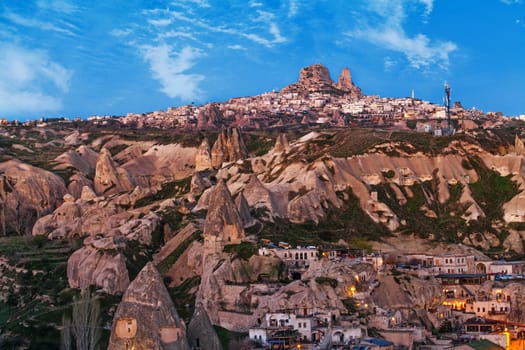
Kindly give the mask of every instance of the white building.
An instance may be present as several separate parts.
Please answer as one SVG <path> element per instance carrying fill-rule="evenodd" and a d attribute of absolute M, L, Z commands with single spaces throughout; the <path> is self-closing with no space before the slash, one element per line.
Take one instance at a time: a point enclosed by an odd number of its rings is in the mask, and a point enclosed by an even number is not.
<path fill-rule="evenodd" d="M 441 255 L 419 254 L 410 254 L 405 256 L 406 263 L 417 268 L 425 270 L 431 274 L 437 275 L 438 274 L 462 274 L 475 273 L 476 271 L 475 257 L 473 255 L 463 254 L 449 254 Z"/>

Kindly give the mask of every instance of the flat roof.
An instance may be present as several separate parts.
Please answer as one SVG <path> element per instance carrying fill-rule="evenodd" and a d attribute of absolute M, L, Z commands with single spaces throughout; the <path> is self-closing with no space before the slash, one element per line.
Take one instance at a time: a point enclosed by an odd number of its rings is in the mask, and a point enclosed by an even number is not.
<path fill-rule="evenodd" d="M 434 277 L 439 278 L 468 278 L 485 277 L 489 275 L 485 274 L 477 274 L 471 273 L 469 274 L 439 274 Z"/>

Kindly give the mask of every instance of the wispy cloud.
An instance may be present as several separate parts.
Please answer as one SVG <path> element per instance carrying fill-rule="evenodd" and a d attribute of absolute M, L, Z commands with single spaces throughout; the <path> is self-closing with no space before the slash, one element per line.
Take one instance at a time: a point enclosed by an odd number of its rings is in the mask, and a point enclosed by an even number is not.
<path fill-rule="evenodd" d="M 432 12 L 433 8 L 433 1 L 435 0 L 419 0 L 421 4 L 422 3 L 426 8 L 425 11 L 425 15 L 429 15 Z"/>
<path fill-rule="evenodd" d="M 12 114 L 21 113 L 34 113 L 38 111 L 56 111 L 62 108 L 60 95 L 68 91 L 72 72 L 51 60 L 46 51 L 27 49 L 10 44 L 0 43 L 0 113 Z M 54 96 L 49 92 L 55 92 Z"/>
<path fill-rule="evenodd" d="M 42 30 L 51 31 L 68 35 L 73 37 L 75 34 L 72 30 L 59 26 L 52 22 L 42 21 L 37 19 L 24 17 L 10 11 L 6 11 L 3 16 L 14 24 L 26 27 L 34 28 Z M 67 27 L 73 27 L 70 23 Z"/>
<path fill-rule="evenodd" d="M 244 47 L 238 44 L 234 44 L 236 45 L 229 45 L 227 46 L 229 49 L 242 51 L 246 51 L 247 49 Z"/>
<path fill-rule="evenodd" d="M 298 0 L 289 0 L 289 4 L 288 15 L 289 18 L 296 16 L 299 11 L 299 4 Z"/>
<path fill-rule="evenodd" d="M 207 8 L 211 7 L 211 6 L 207 0 L 180 0 L 171 4 L 176 5 L 180 5 L 181 3 L 186 4 L 196 5 L 202 8 Z"/>
<path fill-rule="evenodd" d="M 111 35 L 120 39 L 128 45 L 137 49 L 141 56 L 148 64 L 152 78 L 160 83 L 162 92 L 172 98 L 178 98 L 182 100 L 197 100 L 203 95 L 200 86 L 206 75 L 191 71 L 203 56 L 212 55 L 214 50 L 228 49 L 246 52 L 254 48 L 261 49 L 269 49 L 286 42 L 287 38 L 280 28 L 280 16 L 286 18 L 288 10 L 286 6 L 277 10 L 267 8 L 264 1 L 252 0 L 248 3 L 239 5 L 230 4 L 224 8 L 213 6 L 206 0 L 179 0 L 166 7 L 140 9 L 142 24 L 137 24 L 132 33 L 126 29 L 112 29 Z"/>
<path fill-rule="evenodd" d="M 366 41 L 372 44 L 390 51 L 401 53 L 405 56 L 412 68 L 419 69 L 426 69 L 432 66 L 438 66 L 445 69 L 449 66 L 449 55 L 457 49 L 457 45 L 449 41 L 431 41 L 427 35 L 420 33 L 413 35 L 409 35 L 404 29 L 403 24 L 407 16 L 404 0 L 384 1 L 385 0 L 370 2 L 367 10 L 373 15 L 379 17 L 379 20 L 373 23 L 366 20 L 358 25 L 357 28 L 346 33 L 347 37 Z M 431 11 L 432 7 L 432 1 L 420 1 L 426 5 L 426 11 Z"/>
<path fill-rule="evenodd" d="M 61 12 L 65 14 L 71 14 L 79 10 L 78 6 L 77 6 L 69 1 L 65 0 L 38 0 L 36 3 L 39 8 L 47 10 L 51 10 L 57 12 Z"/>
<path fill-rule="evenodd" d="M 184 47 L 180 52 L 175 52 L 166 44 L 161 44 L 156 46 L 148 45 L 141 46 L 140 50 L 144 59 L 149 65 L 154 78 L 159 81 L 162 87 L 161 91 L 171 98 L 180 98 L 181 100 L 188 101 L 198 99 L 202 93 L 199 88 L 199 83 L 204 79 L 203 75 L 187 73 L 192 68 L 196 59 L 203 56 L 202 51 L 188 46 Z"/>
<path fill-rule="evenodd" d="M 508 5 L 519 4 L 523 3 L 523 0 L 500 0 L 501 3 Z"/>
<path fill-rule="evenodd" d="M 115 29 L 111 30 L 110 35 L 114 36 L 115 37 L 125 37 L 131 34 L 132 32 L 132 30 L 128 28 L 124 29 Z"/>
<path fill-rule="evenodd" d="M 172 19 L 166 18 L 164 19 L 148 19 L 148 23 L 156 27 L 165 27 L 171 24 L 172 23 Z"/>
<path fill-rule="evenodd" d="M 393 69 L 397 64 L 398 62 L 390 57 L 388 56 L 384 58 L 384 63 L 383 61 L 384 69 L 385 71 L 389 71 Z"/>

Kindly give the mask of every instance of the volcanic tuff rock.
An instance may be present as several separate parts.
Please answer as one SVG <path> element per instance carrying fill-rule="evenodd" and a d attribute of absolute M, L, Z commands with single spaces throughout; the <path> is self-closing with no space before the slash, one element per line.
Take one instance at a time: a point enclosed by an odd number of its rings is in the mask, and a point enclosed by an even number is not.
<path fill-rule="evenodd" d="M 208 139 L 204 138 L 196 152 L 195 159 L 195 170 L 196 172 L 207 170 L 212 168 L 211 150 Z"/>
<path fill-rule="evenodd" d="M 73 168 L 85 175 L 94 174 L 99 155 L 96 151 L 84 145 L 83 145 L 74 150 L 70 150 L 58 156 L 54 161 L 58 163 L 54 168 L 58 170 L 61 169 Z"/>
<path fill-rule="evenodd" d="M 84 241 L 84 247 L 74 252 L 68 259 L 67 270 L 68 281 L 71 288 L 77 288 L 84 289 L 91 285 L 95 285 L 103 288 L 106 293 L 113 294 L 122 293 L 127 287 L 129 283 L 129 277 L 125 262 L 125 257 L 120 253 L 115 254 L 115 250 L 122 249 L 124 243 L 122 238 L 114 237 L 109 238 L 93 239 L 89 238 Z"/>
<path fill-rule="evenodd" d="M 71 175 L 69 179 L 69 183 L 67 188 L 69 193 L 75 198 L 80 198 L 85 187 L 89 188 L 93 193 L 95 197 L 93 189 L 93 181 L 89 179 L 85 176 L 79 173 Z"/>
<path fill-rule="evenodd" d="M 63 179 L 50 172 L 21 162 L 17 160 L 10 160 L 0 164 L 0 198 L 2 214 L 2 219 L 1 228 L 13 232 L 20 234 L 31 232 L 32 226 L 38 218 L 54 210 L 62 201 L 63 196 L 66 194 L 66 190 Z"/>
<path fill-rule="evenodd" d="M 102 148 L 96 167 L 96 171 L 94 179 L 94 189 L 97 194 L 105 194 L 105 195 L 117 193 L 133 189 L 134 185 L 131 181 L 127 172 L 116 164 L 113 160 L 111 154 L 107 148 Z"/>
<path fill-rule="evenodd" d="M 345 92 L 345 93 L 349 93 L 353 95 L 354 98 L 358 98 L 362 97 L 362 94 L 361 89 L 354 85 L 349 68 L 344 67 L 339 77 L 337 85 L 337 88 Z"/>
<path fill-rule="evenodd" d="M 201 129 L 208 128 L 215 128 L 219 125 L 223 118 L 223 115 L 219 108 L 219 104 L 213 103 L 211 104 L 206 104 L 203 109 L 200 110 L 197 116 L 197 128 Z"/>
<path fill-rule="evenodd" d="M 132 348 L 139 350 L 190 350 L 186 338 L 186 327 L 179 317 L 168 292 L 163 283 L 160 275 L 152 263 L 148 263 L 140 272 L 126 290 L 114 316 L 108 350 L 123 350 Z"/>
<path fill-rule="evenodd" d="M 250 212 L 250 208 L 242 192 L 235 197 L 235 203 L 239 212 L 242 221 L 245 228 L 250 227 L 256 224 L 257 220 L 252 216 Z"/>
<path fill-rule="evenodd" d="M 160 189 L 161 185 L 167 182 L 184 179 L 190 176 L 194 173 L 196 147 L 185 147 L 179 144 L 168 144 L 166 145 L 154 145 L 142 155 L 127 162 L 121 166 L 135 185 L 145 188 L 155 188 Z"/>
<path fill-rule="evenodd" d="M 248 153 L 240 131 L 238 128 L 228 128 L 222 130 L 212 148 L 211 151 L 212 166 L 216 169 L 220 168 L 223 162 L 232 162 L 246 158 Z"/>
<path fill-rule="evenodd" d="M 193 348 L 199 348 L 213 350 L 222 350 L 222 346 L 215 330 L 205 310 L 201 305 L 197 305 L 195 309 L 194 314 L 188 326 L 188 336 L 189 345 Z"/>
<path fill-rule="evenodd" d="M 225 183 L 221 179 L 210 194 L 208 210 L 204 226 L 204 231 L 205 249 L 211 252 L 221 252 L 224 244 L 237 244 L 245 239 L 245 234 L 242 221 L 237 208 Z"/>
<path fill-rule="evenodd" d="M 275 144 L 273 150 L 274 153 L 285 153 L 289 151 L 290 147 L 286 134 L 282 133 L 280 134 L 279 134 L 275 142 Z"/>
<path fill-rule="evenodd" d="M 303 95 L 307 95 L 311 93 L 318 92 L 336 94 L 348 94 L 354 98 L 358 98 L 362 96 L 361 90 L 353 84 L 348 67 L 343 69 L 337 84 L 334 83 L 331 78 L 328 69 L 323 65 L 319 64 L 315 64 L 301 69 L 300 74 L 299 81 L 286 87 L 281 91 L 284 93 L 291 92 L 295 92 Z"/>
<path fill-rule="evenodd" d="M 255 174 L 251 174 L 248 183 L 244 186 L 243 194 L 249 207 L 254 209 L 261 208 L 266 211 L 263 216 L 270 220 L 274 217 L 281 217 L 283 212 L 287 209 L 282 204 L 283 202 L 279 200 L 277 193 L 274 193 L 265 187 Z"/>

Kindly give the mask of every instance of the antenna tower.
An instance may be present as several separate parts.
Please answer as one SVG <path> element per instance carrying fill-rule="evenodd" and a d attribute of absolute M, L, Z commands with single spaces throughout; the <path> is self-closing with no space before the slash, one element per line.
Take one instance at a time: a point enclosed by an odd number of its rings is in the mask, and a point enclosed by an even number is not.
<path fill-rule="evenodd" d="M 451 130 L 451 126 L 450 109 L 450 86 L 446 81 L 444 84 L 444 89 L 445 93 L 444 102 L 446 110 L 446 112 L 448 127 L 449 131 Z"/>

